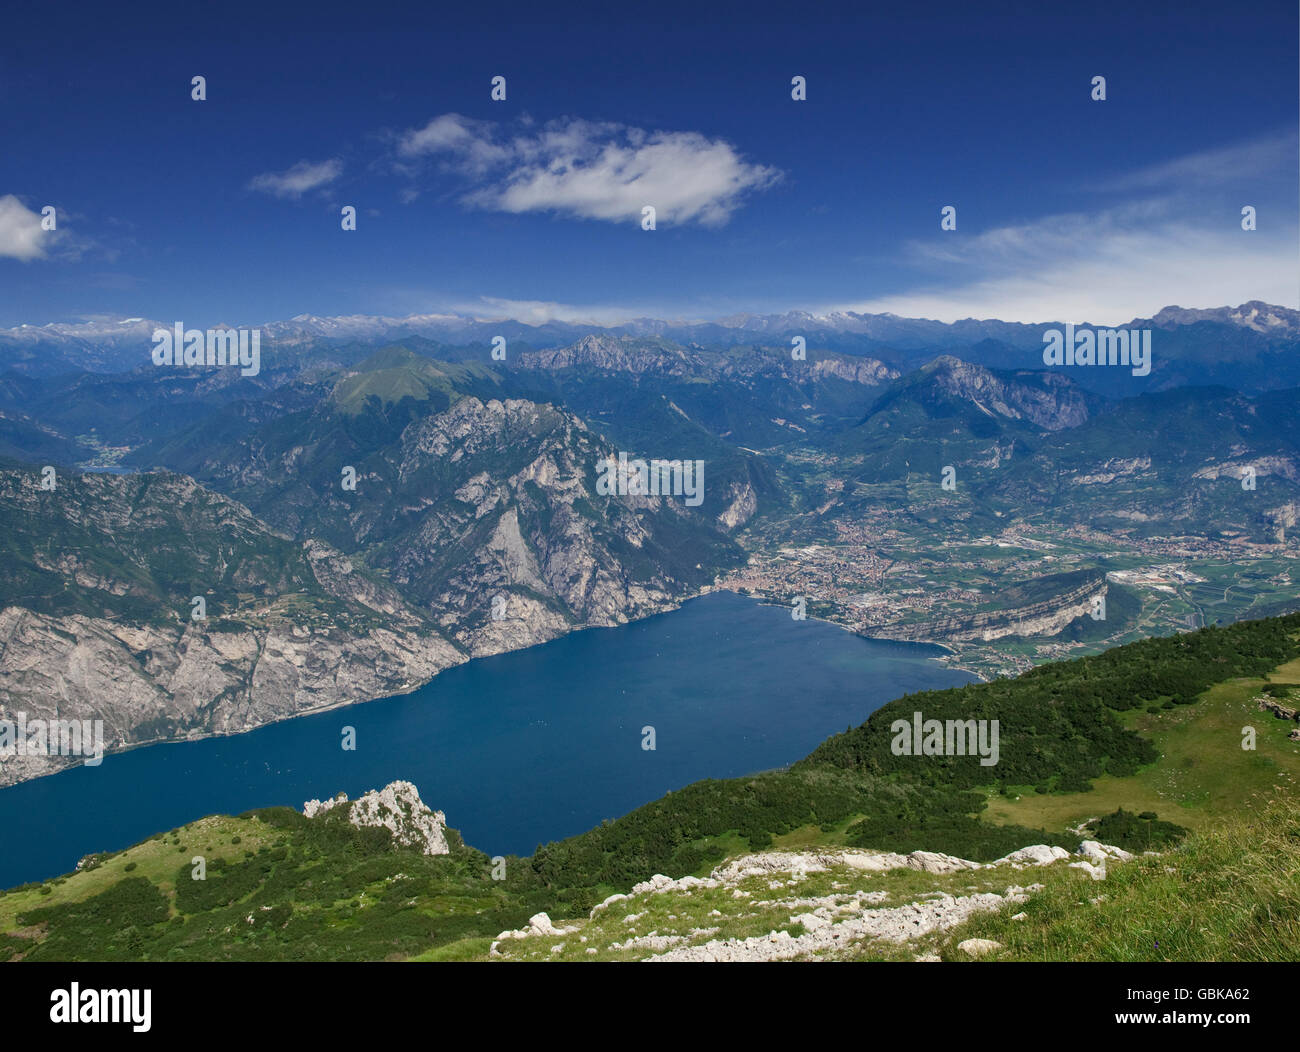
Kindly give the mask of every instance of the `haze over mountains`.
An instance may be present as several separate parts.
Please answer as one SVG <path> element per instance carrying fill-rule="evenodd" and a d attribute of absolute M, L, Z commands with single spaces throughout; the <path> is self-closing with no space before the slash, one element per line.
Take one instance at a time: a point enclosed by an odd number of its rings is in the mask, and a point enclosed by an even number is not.
<path fill-rule="evenodd" d="M 709 321 L 638 318 L 619 325 L 600 325 L 558 320 L 535 324 L 509 319 L 486 319 L 458 313 L 419 314 L 402 317 L 359 315 L 332 317 L 305 316 L 259 324 L 266 343 L 286 349 L 358 343 L 373 346 L 419 337 L 445 345 L 487 344 L 497 335 L 535 350 L 567 346 L 590 334 L 665 339 L 679 344 L 721 348 L 757 343 L 787 346 L 795 335 L 828 350 L 877 357 L 894 368 L 914 367 L 942 353 L 952 353 L 989 366 L 1020 368 L 1040 366 L 1043 330 L 1064 327 L 1060 320 L 1033 324 L 967 319 L 952 324 L 883 314 L 793 312 L 778 314 L 740 314 Z M 1150 318 L 1135 318 L 1124 324 L 1079 321 L 1079 327 L 1153 328 L 1156 332 L 1153 370 L 1140 388 L 1233 381 L 1244 389 L 1264 390 L 1300 383 L 1300 365 L 1288 349 L 1300 336 L 1300 311 L 1253 301 L 1237 306 L 1195 310 L 1169 305 Z M 20 326 L 0 331 L 0 354 L 10 370 L 32 375 L 49 375 L 70 370 L 125 371 L 139 367 L 153 330 L 170 327 L 176 319 L 98 318 L 72 323 Z M 1080 380 L 1087 385 L 1120 390 L 1111 370 L 1097 370 Z M 225 319 L 204 321 L 203 328 L 255 323 Z"/>
<path fill-rule="evenodd" d="M 1201 312 L 1168 308 L 1153 319 L 1155 367 L 1147 378 L 1121 368 L 1044 369 L 1040 328 L 993 322 L 932 323 L 881 316 L 744 316 L 706 325 L 641 322 L 615 329 L 480 321 L 461 317 L 299 319 L 266 327 L 262 370 L 156 367 L 150 359 L 152 323 L 141 319 L 10 330 L 0 336 L 10 367 L 0 378 L 0 518 L 11 553 L 2 574 L 7 645 L 0 657 L 0 707 L 38 714 L 107 715 L 113 746 L 243 729 L 300 712 L 410 690 L 451 664 L 662 611 L 720 583 L 783 604 L 810 594 L 819 616 L 888 638 L 999 639 L 1028 631 L 1078 642 L 1103 638 L 1078 612 L 1108 588 L 1114 611 L 1104 639 L 1236 616 L 1288 593 L 1292 529 L 1300 519 L 1300 314 L 1256 303 Z M 1253 567 L 1173 606 L 1107 583 L 1107 572 L 1192 553 L 1239 572 L 1247 544 Z M 602 490 L 601 466 L 620 456 L 703 463 L 703 499 Z M 7 781 L 49 771 L 58 758 L 3 770 Z M 190 618 L 192 597 L 205 597 L 209 621 Z M 56 468 L 57 487 L 40 489 L 43 468 Z M 496 335 L 506 335 L 505 360 L 491 354 Z"/>

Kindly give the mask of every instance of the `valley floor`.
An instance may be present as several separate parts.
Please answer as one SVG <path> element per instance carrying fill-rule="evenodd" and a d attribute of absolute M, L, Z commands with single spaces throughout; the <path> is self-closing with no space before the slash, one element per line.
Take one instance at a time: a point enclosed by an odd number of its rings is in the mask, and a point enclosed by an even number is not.
<path fill-rule="evenodd" d="M 808 614 L 874 638 L 908 638 L 941 645 L 949 652 L 939 660 L 985 679 L 1015 675 L 1044 662 L 1096 653 L 1138 639 L 1279 612 L 1296 599 L 1292 575 L 1300 549 L 1295 539 L 1262 544 L 1245 538 L 1137 537 L 1048 522 L 1019 522 L 996 533 L 981 533 L 955 521 L 924 529 L 909 515 L 881 513 L 820 523 L 810 543 L 791 544 L 789 522 L 765 523 L 742 538 L 752 555 L 747 566 L 724 574 L 717 585 L 788 607 L 802 596 Z M 1052 593 L 1056 575 L 1092 570 L 1107 601 L 1095 619 L 1088 603 L 1073 603 Z M 1007 608 L 1009 596 L 1022 589 L 1035 594 L 1036 604 L 1049 608 L 1021 618 Z M 979 639 L 959 628 L 982 617 L 990 621 Z"/>

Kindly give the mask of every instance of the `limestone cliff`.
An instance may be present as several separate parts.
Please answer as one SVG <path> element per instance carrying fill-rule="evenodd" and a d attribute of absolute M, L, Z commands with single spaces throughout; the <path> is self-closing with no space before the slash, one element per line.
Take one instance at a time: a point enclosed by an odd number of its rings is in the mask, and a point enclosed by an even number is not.
<path fill-rule="evenodd" d="M 874 638 L 920 642 L 990 641 L 1010 636 L 1053 636 L 1077 619 L 1092 612 L 1095 597 L 1106 595 L 1107 588 L 1104 579 L 1098 578 L 1085 581 L 1048 599 L 1007 609 L 987 610 L 964 616 L 941 617 L 921 622 L 871 627 L 864 633 Z"/>

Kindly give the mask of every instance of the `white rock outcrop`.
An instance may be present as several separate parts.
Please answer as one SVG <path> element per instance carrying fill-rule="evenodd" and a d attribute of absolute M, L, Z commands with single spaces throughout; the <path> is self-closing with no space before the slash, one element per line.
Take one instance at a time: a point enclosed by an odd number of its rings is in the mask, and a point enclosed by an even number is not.
<path fill-rule="evenodd" d="M 961 941 L 957 946 L 957 949 L 973 957 L 979 957 L 984 956 L 1001 948 L 1002 944 L 993 940 L 978 938 L 974 938 Z"/>
<path fill-rule="evenodd" d="M 327 801 L 311 800 L 304 804 L 304 816 L 312 818 L 340 807 L 347 808 L 349 822 L 355 827 L 382 827 L 389 830 L 396 844 L 417 849 L 426 855 L 443 855 L 451 853 L 446 837 L 446 822 L 444 812 L 431 810 L 421 799 L 415 785 L 405 781 L 395 781 L 381 790 L 371 790 L 354 802 L 349 803 L 346 794 L 341 793 Z"/>
<path fill-rule="evenodd" d="M 942 874 L 1051 866 L 1061 862 L 1086 871 L 1096 879 L 1104 879 L 1106 863 L 1127 861 L 1132 854 L 1116 847 L 1085 840 L 1076 855 L 1052 845 L 1029 845 L 987 864 L 936 852 L 914 851 L 907 854 L 856 849 L 763 852 L 735 857 L 715 867 L 707 878 L 690 876 L 674 879 L 659 873 L 635 885 L 628 894 L 613 894 L 589 911 L 593 920 L 617 906 L 626 934 L 609 945 L 610 951 L 650 951 L 646 961 L 764 961 L 806 959 L 859 953 L 874 940 L 899 944 L 956 927 L 975 915 L 1026 902 L 1044 884 L 1010 885 L 1000 894 L 968 887 L 969 894 L 954 895 L 938 890 L 921 894 L 915 901 L 888 906 L 889 891 L 849 890 L 850 884 L 831 881 L 831 894 L 790 895 L 811 874 L 845 869 L 874 873 L 903 869 Z M 721 928 L 694 928 L 688 933 L 655 931 L 643 934 L 631 927 L 650 913 L 652 901 L 670 895 L 668 919 L 672 921 L 691 896 L 705 890 L 730 893 L 740 911 L 749 908 L 787 911 L 789 931 L 779 924 L 766 933 L 748 937 L 716 938 Z M 558 929 L 541 913 L 523 930 L 502 932 L 492 945 L 491 956 L 501 957 L 501 941 L 553 936 L 578 932 L 584 922 Z M 956 948 L 971 957 L 982 957 L 1002 947 L 991 940 L 975 939 L 961 941 Z M 755 891 L 739 887 L 743 881 L 758 881 Z M 712 909 L 709 917 L 723 917 L 723 910 Z M 929 952 L 916 960 L 939 960 Z M 1028 915 L 1019 911 L 1012 919 L 1024 921 Z M 765 891 L 785 892 L 770 897 Z"/>
<path fill-rule="evenodd" d="M 810 925 L 806 914 L 790 918 L 804 927 L 802 934 L 795 936 L 783 930 L 744 939 L 711 940 L 703 945 L 683 946 L 646 958 L 649 962 L 731 962 L 785 960 L 807 957 L 828 951 L 843 950 L 865 939 L 880 939 L 900 944 L 931 932 L 946 930 L 964 922 L 977 913 L 999 909 L 1006 903 L 1023 901 L 1024 895 L 1003 896 L 985 893 L 958 897 L 941 894 L 931 901 L 915 902 L 893 908 L 844 911 L 843 918 L 829 923 L 818 923 L 829 918 L 813 914 L 814 920 Z"/>
<path fill-rule="evenodd" d="M 1082 841 L 1077 853 L 1094 862 L 1099 862 L 1103 864 L 1109 859 L 1120 861 L 1128 861 L 1132 859 L 1133 855 L 1125 850 L 1111 845 L 1107 845 L 1094 841 Z"/>
<path fill-rule="evenodd" d="M 1094 880 L 1105 880 L 1107 875 L 1107 865 L 1109 861 L 1122 862 L 1131 860 L 1134 856 L 1123 849 L 1093 841 L 1083 841 L 1080 845 L 1077 855 L 1083 856 L 1082 860 L 1070 862 L 1068 867 L 1082 869 Z"/>
<path fill-rule="evenodd" d="M 1069 853 L 1063 848 L 1045 845 L 1032 845 L 1013 852 L 996 861 L 990 865 L 1010 864 L 1017 868 L 1046 865 L 1069 857 Z"/>
<path fill-rule="evenodd" d="M 496 956 L 501 956 L 498 948 L 501 941 L 516 939 L 524 939 L 536 936 L 558 936 L 572 934 L 578 930 L 578 926 L 570 926 L 557 929 L 546 912 L 541 912 L 530 917 L 527 928 L 512 930 L 507 930 L 499 933 L 491 947 L 490 954 Z"/>

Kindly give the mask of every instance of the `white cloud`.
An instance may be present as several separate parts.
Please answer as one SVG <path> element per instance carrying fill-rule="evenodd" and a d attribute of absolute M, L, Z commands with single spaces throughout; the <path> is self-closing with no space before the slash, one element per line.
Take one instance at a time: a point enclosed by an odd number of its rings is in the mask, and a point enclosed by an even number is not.
<path fill-rule="evenodd" d="M 912 290 L 833 308 L 953 321 L 970 316 L 1028 322 L 1057 321 L 1119 324 L 1137 317 L 1149 317 L 1165 306 L 1210 307 L 1256 300 L 1300 308 L 1300 274 L 1294 201 L 1295 133 L 1288 132 L 1165 161 L 1098 184 L 1093 189 L 1128 193 L 1129 199 L 1108 208 L 1048 216 L 977 233 L 940 233 L 905 245 L 898 260 L 925 276 Z M 1240 207 L 1248 202 L 1259 207 L 1259 229 L 1242 231 Z M 1253 186 L 1251 196 L 1240 201 L 1232 184 Z"/>
<path fill-rule="evenodd" d="M 1296 131 L 1288 130 L 1243 142 L 1210 149 L 1146 167 L 1095 184 L 1094 189 L 1112 191 L 1166 189 L 1184 192 L 1192 189 L 1246 183 L 1283 170 L 1295 171 L 1298 147 Z"/>
<path fill-rule="evenodd" d="M 248 189 L 266 192 L 278 197 L 296 199 L 308 192 L 328 185 L 338 179 L 343 169 L 342 162 L 336 159 L 330 159 L 317 163 L 301 161 L 285 171 L 260 174 L 248 182 Z"/>
<path fill-rule="evenodd" d="M 474 302 L 456 305 L 452 308 L 455 312 L 486 321 L 510 319 L 532 325 L 542 325 L 553 321 L 604 326 L 615 326 L 652 312 L 607 305 L 582 306 L 549 301 L 508 299 L 484 296 Z"/>
<path fill-rule="evenodd" d="M 0 196 L 0 257 L 7 257 L 27 261 L 46 258 L 45 243 L 52 233 L 41 230 L 41 215 L 26 208 L 15 195 Z"/>
<path fill-rule="evenodd" d="M 1005 228 L 971 239 L 968 252 L 951 252 L 976 266 L 981 248 L 995 247 L 997 255 L 990 268 L 999 272 L 971 282 L 926 287 L 836 308 L 870 313 L 883 312 L 948 321 L 971 317 L 1030 322 L 1057 321 L 1120 324 L 1136 317 L 1150 317 L 1164 306 L 1211 307 L 1257 299 L 1280 305 L 1300 307 L 1297 282 L 1297 248 L 1293 241 L 1240 231 L 1228 216 L 1227 229 L 1198 228 L 1182 223 L 1168 223 L 1151 230 L 1127 231 L 1108 228 L 1105 220 L 1079 229 L 1079 236 L 1034 237 L 1027 228 Z"/>
<path fill-rule="evenodd" d="M 463 193 L 461 200 L 469 206 L 512 213 L 545 212 L 616 222 L 639 222 L 644 205 L 654 206 L 658 223 L 724 225 L 747 193 L 767 188 L 781 177 L 776 169 L 747 162 L 729 143 L 693 132 L 651 132 L 623 125 L 571 119 L 553 122 L 540 129 L 525 128 L 512 134 L 493 124 L 448 113 L 400 136 L 397 153 L 407 159 L 426 157 L 441 161 L 445 169 L 479 184 Z"/>
<path fill-rule="evenodd" d="M 512 155 L 510 149 L 492 142 L 493 126 L 490 122 L 473 120 L 456 114 L 446 114 L 433 119 L 423 128 L 409 131 L 400 138 L 398 149 L 400 155 L 409 158 L 442 154 L 452 154 L 468 169 L 475 172 L 486 171 L 490 166 L 508 161 Z"/>

